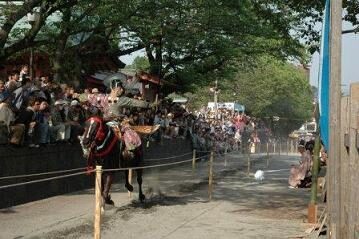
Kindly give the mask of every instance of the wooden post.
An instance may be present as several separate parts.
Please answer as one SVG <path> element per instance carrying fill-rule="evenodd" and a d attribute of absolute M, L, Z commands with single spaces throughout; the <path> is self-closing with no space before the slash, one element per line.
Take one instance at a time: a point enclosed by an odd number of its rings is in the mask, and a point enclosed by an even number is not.
<path fill-rule="evenodd" d="M 224 159 L 224 167 L 228 166 L 227 165 L 227 159 L 228 147 L 226 144 L 225 148 Z"/>
<path fill-rule="evenodd" d="M 101 237 L 101 215 L 102 199 L 101 190 L 102 170 L 102 166 L 96 166 L 96 172 L 95 191 L 95 208 L 94 227 L 94 239 L 100 239 Z"/>
<path fill-rule="evenodd" d="M 274 142 L 273 147 L 273 154 L 277 153 L 276 152 L 276 142 Z"/>
<path fill-rule="evenodd" d="M 266 159 L 267 163 L 267 169 L 269 166 L 269 145 L 268 141 L 266 145 L 267 155 Z"/>
<path fill-rule="evenodd" d="M 340 114 L 341 84 L 341 51 L 342 43 L 341 45 L 342 31 L 342 0 L 337 1 L 330 1 L 330 48 L 330 64 L 329 105 L 329 138 L 328 171 L 328 195 L 327 193 L 328 201 L 328 218 L 329 225 L 328 229 L 329 233 L 329 239 L 335 239 L 340 237 L 338 233 L 339 232 L 338 227 L 340 225 L 339 218 L 340 199 L 339 195 L 340 169 L 339 159 L 340 157 L 340 122 L 341 118 Z"/>
<path fill-rule="evenodd" d="M 278 151 L 280 157 L 281 154 L 281 139 L 279 142 L 279 150 Z"/>
<path fill-rule="evenodd" d="M 286 150 L 288 156 L 289 154 L 289 141 L 287 138 L 286 145 Z"/>
<path fill-rule="evenodd" d="M 193 153 L 192 163 L 192 167 L 193 173 L 195 170 L 196 164 L 195 166 L 196 162 L 196 151 L 194 148 Z"/>
<path fill-rule="evenodd" d="M 319 134 L 316 138 L 315 143 L 313 155 L 312 177 L 311 194 L 310 202 L 308 206 L 308 222 L 311 223 L 317 223 L 317 189 L 318 175 L 320 164 L 319 156 L 320 150 L 320 138 Z"/>
<path fill-rule="evenodd" d="M 208 182 L 209 182 L 208 192 L 209 202 L 212 198 L 213 182 L 213 167 L 214 153 L 212 150 L 210 154 L 209 167 L 209 178 Z"/>
<path fill-rule="evenodd" d="M 250 162 L 250 154 L 248 151 L 247 156 L 247 176 L 249 176 L 250 172 L 250 165 L 251 167 Z"/>
<path fill-rule="evenodd" d="M 349 170 L 348 174 L 343 176 L 347 177 L 348 185 L 348 189 L 349 189 L 347 193 L 349 198 L 348 213 L 348 224 L 349 229 L 348 231 L 349 239 L 355 238 L 355 239 L 359 238 L 359 204 L 358 206 L 359 190 L 358 182 L 359 174 L 359 153 L 357 144 L 359 140 L 358 130 L 359 126 L 359 83 L 352 83 L 350 89 L 350 111 L 349 134 Z"/>
<path fill-rule="evenodd" d="M 155 109 L 157 113 L 158 107 L 158 92 L 155 96 Z"/>
<path fill-rule="evenodd" d="M 132 184 L 133 170 L 131 169 L 129 169 L 128 172 L 128 181 L 131 186 Z M 132 197 L 132 192 L 130 191 L 128 191 L 128 196 L 130 200 Z"/>
<path fill-rule="evenodd" d="M 341 179 L 340 192 L 341 203 L 340 208 L 340 238 L 351 238 L 348 236 L 349 228 L 349 212 L 355 210 L 349 207 L 350 200 L 349 200 L 351 193 L 352 188 L 350 182 L 350 171 L 349 152 L 347 147 L 349 147 L 347 140 L 349 140 L 349 131 L 350 113 L 351 109 L 350 108 L 349 97 L 342 97 L 341 102 L 341 144 L 340 142 L 341 148 L 341 153 L 340 160 L 341 170 L 340 174 L 342 175 Z"/>

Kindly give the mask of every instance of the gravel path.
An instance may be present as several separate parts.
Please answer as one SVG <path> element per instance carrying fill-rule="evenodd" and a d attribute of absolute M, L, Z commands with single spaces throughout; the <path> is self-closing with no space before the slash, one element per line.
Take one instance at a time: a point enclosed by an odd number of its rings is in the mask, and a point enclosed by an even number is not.
<path fill-rule="evenodd" d="M 214 188 L 212 201 L 208 202 L 208 162 L 199 162 L 194 173 L 190 164 L 183 165 L 159 171 L 155 170 L 147 171 L 144 176 L 144 188 L 147 199 L 143 205 L 136 200 L 130 201 L 122 183 L 114 186 L 112 197 L 116 203 L 116 207 L 107 207 L 103 218 L 102 229 L 102 238 L 107 239 L 130 238 L 143 239 L 179 239 L 202 238 L 210 239 L 229 238 L 300 238 L 306 237 L 305 230 L 311 226 L 305 223 L 307 202 L 309 198 L 309 191 L 305 189 L 288 189 L 287 181 L 290 165 L 298 161 L 298 156 L 271 156 L 270 167 L 266 169 L 266 161 L 263 156 L 257 155 L 252 159 L 251 168 L 251 175 L 247 175 L 247 159 L 237 154 L 232 154 L 227 157 L 227 164 L 225 168 L 223 158 L 216 159 L 214 169 Z M 93 228 L 94 194 L 92 189 L 79 192 L 55 197 L 6 209 L 0 211 L 0 238 L 39 238 L 43 239 L 64 238 L 92 238 Z M 257 169 L 268 170 L 265 174 L 265 180 L 261 183 L 254 180 L 253 174 Z M 133 198 L 137 199 L 137 194 L 133 193 Z"/>

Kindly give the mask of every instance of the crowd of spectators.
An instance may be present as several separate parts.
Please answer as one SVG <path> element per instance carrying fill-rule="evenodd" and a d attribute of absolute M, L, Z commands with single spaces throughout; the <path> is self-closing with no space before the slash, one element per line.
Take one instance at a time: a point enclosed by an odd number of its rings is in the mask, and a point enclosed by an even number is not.
<path fill-rule="evenodd" d="M 92 113 L 86 102 L 80 102 L 79 93 L 75 93 L 75 89 L 64 84 L 55 84 L 46 76 L 34 79 L 29 78 L 29 67 L 25 64 L 20 71 L 13 71 L 9 73 L 6 81 L 0 79 L 0 144 L 9 144 L 17 146 L 21 146 L 38 147 L 56 143 L 75 143 L 78 139 L 78 135 L 82 133 L 82 128 L 87 117 L 89 117 Z"/>
<path fill-rule="evenodd" d="M 111 98 L 110 94 L 100 93 L 98 88 L 79 90 L 65 84 L 58 84 L 53 82 L 46 76 L 35 79 L 29 79 L 29 66 L 25 65 L 18 71 L 9 72 L 7 81 L 0 80 L 0 144 L 9 144 L 19 146 L 38 147 L 61 143 L 76 143 L 83 130 L 84 124 L 87 118 L 93 115 L 103 115 L 106 110 L 104 105 L 116 100 Z M 129 120 L 131 125 L 160 125 L 160 129 L 148 139 L 152 141 L 160 141 L 164 139 L 181 138 L 192 138 L 193 147 L 199 151 L 207 151 L 214 149 L 219 152 L 238 149 L 241 144 L 246 143 L 251 149 L 271 133 L 261 122 L 247 116 L 242 112 L 236 112 L 224 109 L 218 111 L 217 117 L 211 109 L 203 109 L 190 113 L 184 105 L 172 103 L 164 100 L 154 108 L 124 108 L 123 113 Z M 130 97 L 142 100 L 140 95 L 126 95 Z"/>

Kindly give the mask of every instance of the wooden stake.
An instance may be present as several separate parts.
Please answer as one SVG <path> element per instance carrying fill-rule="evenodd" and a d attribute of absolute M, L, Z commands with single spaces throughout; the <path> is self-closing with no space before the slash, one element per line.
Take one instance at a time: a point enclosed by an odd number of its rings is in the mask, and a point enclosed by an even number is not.
<path fill-rule="evenodd" d="M 133 170 L 131 169 L 129 169 L 128 174 L 128 181 L 131 186 L 132 184 Z M 128 191 L 128 196 L 130 200 L 132 197 L 132 192 Z"/>
<path fill-rule="evenodd" d="M 224 159 L 224 167 L 228 166 L 227 165 L 227 155 L 228 149 L 226 144 L 225 148 Z"/>
<path fill-rule="evenodd" d="M 276 152 L 276 143 L 274 143 L 273 146 L 273 154 L 277 153 Z"/>
<path fill-rule="evenodd" d="M 289 140 L 287 139 L 286 146 L 286 150 L 288 156 L 289 154 Z"/>
<path fill-rule="evenodd" d="M 250 172 L 250 155 L 248 152 L 247 157 L 247 176 L 249 176 Z"/>
<path fill-rule="evenodd" d="M 192 165 L 192 170 L 194 171 L 196 167 L 196 151 L 194 148 L 193 152 Z"/>
<path fill-rule="evenodd" d="M 340 165 L 339 161 L 340 157 L 340 128 L 341 114 L 340 110 L 341 88 L 341 49 L 342 45 L 341 41 L 342 35 L 342 0 L 338 0 L 336 1 L 330 1 L 330 58 L 330 62 L 329 105 L 329 144 L 328 165 L 328 169 L 327 173 L 328 177 L 328 207 L 329 239 L 334 239 L 339 238 L 339 231 L 340 219 L 339 215 L 340 201 L 340 190 L 339 186 L 340 178 Z"/>
<path fill-rule="evenodd" d="M 317 223 L 317 189 L 318 175 L 320 164 L 319 156 L 320 150 L 320 136 L 318 135 L 315 140 L 315 144 L 314 149 L 313 156 L 312 177 L 311 194 L 310 202 L 308 206 L 308 222 L 311 223 Z"/>
<path fill-rule="evenodd" d="M 102 199 L 101 190 L 102 170 L 102 166 L 96 166 L 96 172 L 95 191 L 95 209 L 94 228 L 94 239 L 100 239 L 101 237 L 101 215 Z"/>
<path fill-rule="evenodd" d="M 215 152 L 211 151 L 209 163 L 209 186 L 208 190 L 209 202 L 212 198 L 213 182 L 213 167 L 214 153 Z"/>
<path fill-rule="evenodd" d="M 269 166 L 269 144 L 268 141 L 266 146 L 267 154 L 267 158 L 266 156 L 267 164 L 267 169 Z"/>

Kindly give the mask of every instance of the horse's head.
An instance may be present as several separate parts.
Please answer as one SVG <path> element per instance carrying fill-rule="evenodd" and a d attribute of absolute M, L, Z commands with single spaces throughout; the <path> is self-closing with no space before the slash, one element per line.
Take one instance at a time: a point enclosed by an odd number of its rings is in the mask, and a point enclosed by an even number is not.
<path fill-rule="evenodd" d="M 99 117 L 90 117 L 86 122 L 83 136 L 81 138 L 81 144 L 84 150 L 87 150 L 91 148 L 96 142 L 100 142 L 104 140 L 106 135 L 105 125 L 103 119 Z"/>

